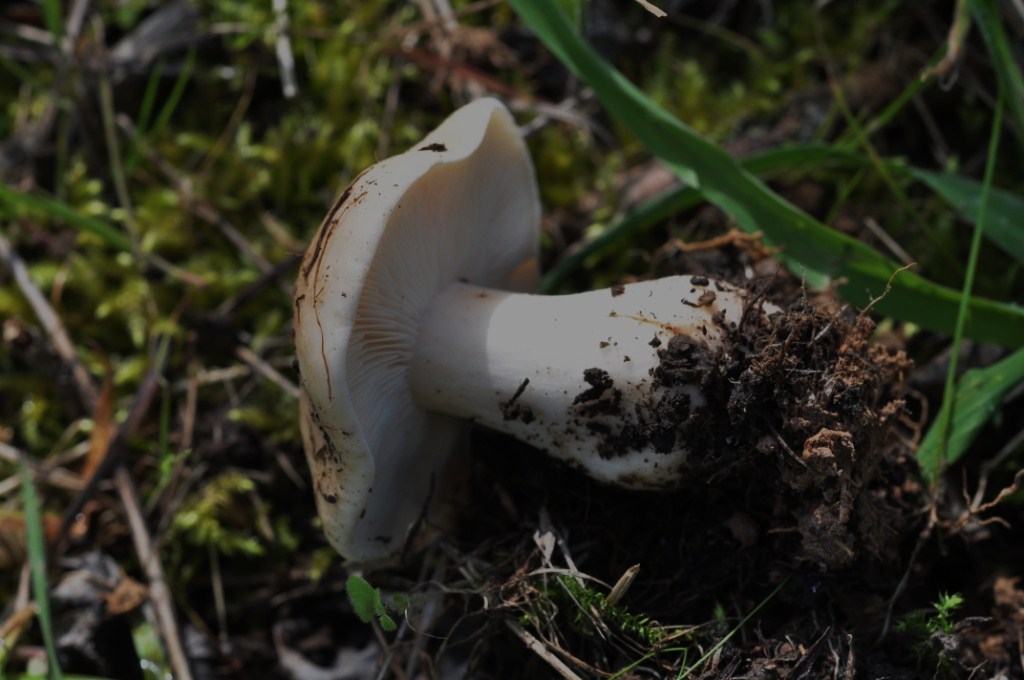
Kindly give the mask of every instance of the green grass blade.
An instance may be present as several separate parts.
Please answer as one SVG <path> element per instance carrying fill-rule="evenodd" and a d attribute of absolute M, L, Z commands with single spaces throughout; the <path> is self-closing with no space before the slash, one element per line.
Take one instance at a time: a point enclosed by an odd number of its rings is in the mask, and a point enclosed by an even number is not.
<path fill-rule="evenodd" d="M 956 384 L 959 352 L 968 313 L 967 303 L 973 287 L 982 237 L 986 227 L 986 217 L 989 193 L 993 178 L 1001 133 L 1006 91 L 1000 84 L 988 149 L 982 195 L 978 209 L 978 220 L 975 226 L 971 244 L 961 300 L 951 350 L 951 357 L 947 373 L 941 409 L 928 434 L 935 432 L 936 444 L 927 454 L 927 465 L 922 461 L 922 469 L 933 482 L 945 464 L 956 459 L 950 455 L 948 444 L 955 433 L 957 397 L 960 389 Z M 925 454 L 919 450 L 919 458 Z"/>
<path fill-rule="evenodd" d="M 42 7 L 43 18 L 47 29 L 52 35 L 56 44 L 58 45 L 63 33 L 63 25 L 61 0 L 43 0 Z"/>
<path fill-rule="evenodd" d="M 864 305 L 883 292 L 898 266 L 861 242 L 831 230 L 778 196 L 725 152 L 658 107 L 620 73 L 603 61 L 573 30 L 556 6 L 543 0 L 509 0 L 515 10 L 561 60 L 592 87 L 610 113 L 622 123 L 686 183 L 700 191 L 705 198 L 722 209 L 747 232 L 762 231 L 769 242 L 785 247 L 783 258 L 796 272 L 806 274 L 812 283 L 820 283 L 825 276 L 847 280 L 840 290 L 854 304 Z M 953 332 L 960 293 L 908 272 L 897 276 L 888 295 L 874 307 L 880 313 L 896 315 L 925 327 L 944 332 Z M 966 333 L 982 341 L 1012 346 L 1024 345 L 1024 307 L 981 299 L 971 300 Z"/>
<path fill-rule="evenodd" d="M 909 85 L 878 114 L 863 126 L 864 137 L 870 138 L 873 134 L 889 124 L 904 107 L 926 87 L 934 83 L 935 78 L 921 77 L 911 78 Z M 922 73 L 927 74 L 941 59 L 945 51 L 945 48 L 939 48 L 922 68 Z M 841 136 L 840 145 L 849 146 L 855 145 L 857 140 L 853 138 L 852 131 L 848 129 Z"/>
<path fill-rule="evenodd" d="M 999 7 L 991 0 L 971 0 L 971 12 L 988 50 L 1001 88 L 1005 91 L 1010 113 L 1019 132 L 1024 133 L 1024 76 L 1016 62 L 1004 30 Z"/>
<path fill-rule="evenodd" d="M 709 649 L 691 666 L 680 673 L 678 677 L 681 680 L 688 677 L 716 653 L 738 632 L 769 602 L 775 597 L 788 582 L 790 576 L 787 576 L 764 598 L 749 612 L 745 615 L 743 619 L 714 645 Z"/>
<path fill-rule="evenodd" d="M 195 65 L 197 52 L 196 48 L 192 47 L 189 51 L 184 65 L 164 105 L 161 109 L 150 133 L 152 137 L 159 135 L 177 108 L 188 84 Z"/>
<path fill-rule="evenodd" d="M 945 449 L 945 463 L 954 462 L 963 456 L 981 429 L 996 412 L 1002 400 L 1011 389 L 1024 382 L 1024 348 L 987 367 L 968 371 L 961 377 L 956 393 L 949 436 Z M 919 464 L 929 478 L 934 479 L 943 467 L 942 442 L 944 429 L 937 420 L 922 440 L 918 453 Z"/>
<path fill-rule="evenodd" d="M 0 206 L 6 205 L 9 209 L 22 208 L 44 213 L 62 220 L 79 230 L 95 234 L 111 245 L 122 250 L 131 252 L 131 244 L 128 238 L 116 228 L 101 220 L 84 215 L 62 202 L 40 194 L 31 194 L 19 192 L 0 184 Z"/>
<path fill-rule="evenodd" d="M 48 664 L 48 673 L 50 680 L 62 680 L 63 676 L 60 667 L 54 638 L 48 598 L 49 588 L 46 561 L 46 546 L 38 497 L 27 461 L 22 457 L 20 462 L 24 511 L 26 526 L 28 554 L 33 592 L 36 605 L 36 614 L 42 631 Z"/>
<path fill-rule="evenodd" d="M 134 127 L 138 136 L 142 136 L 146 133 L 146 129 L 149 124 L 155 103 L 160 81 L 162 77 L 166 61 L 161 57 L 155 63 L 149 75 L 137 118 Z M 137 140 L 133 137 L 124 165 L 126 174 L 131 174 L 141 157 L 140 145 Z"/>

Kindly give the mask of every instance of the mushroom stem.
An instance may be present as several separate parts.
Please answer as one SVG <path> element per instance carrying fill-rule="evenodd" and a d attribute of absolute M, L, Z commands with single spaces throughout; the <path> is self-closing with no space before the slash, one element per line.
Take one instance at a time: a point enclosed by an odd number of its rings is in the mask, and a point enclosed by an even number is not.
<path fill-rule="evenodd" d="M 723 347 L 723 325 L 739 323 L 744 312 L 745 294 L 739 289 L 701 277 L 675 276 L 653 281 L 564 296 L 544 296 L 503 292 L 460 283 L 450 284 L 434 299 L 420 323 L 409 369 L 413 398 L 424 410 L 470 419 L 551 453 L 598 479 L 633 488 L 665 488 L 679 481 L 689 450 L 679 434 L 682 425 L 706 403 L 698 384 L 665 384 L 656 373 L 671 339 L 678 348 L 680 340 L 705 352 Z"/>

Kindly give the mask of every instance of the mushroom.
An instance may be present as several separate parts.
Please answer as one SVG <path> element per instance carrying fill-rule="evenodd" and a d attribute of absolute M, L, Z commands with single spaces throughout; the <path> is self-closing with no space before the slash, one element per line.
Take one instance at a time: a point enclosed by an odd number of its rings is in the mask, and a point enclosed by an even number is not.
<path fill-rule="evenodd" d="M 684 474 L 689 450 L 678 425 L 696 417 L 706 400 L 698 384 L 665 384 L 656 377 L 665 347 L 682 345 L 697 353 L 723 350 L 727 328 L 741 321 L 748 298 L 742 290 L 698 276 L 680 276 L 564 296 L 537 296 L 540 207 L 533 166 L 508 109 L 495 99 L 480 99 L 458 110 L 412 150 L 369 167 L 339 196 L 304 257 L 295 290 L 294 324 L 301 383 L 301 424 L 319 512 L 328 539 L 345 558 L 364 561 L 394 556 L 423 515 L 469 421 L 503 432 L 545 451 L 601 481 L 636 489 L 671 488 Z"/>

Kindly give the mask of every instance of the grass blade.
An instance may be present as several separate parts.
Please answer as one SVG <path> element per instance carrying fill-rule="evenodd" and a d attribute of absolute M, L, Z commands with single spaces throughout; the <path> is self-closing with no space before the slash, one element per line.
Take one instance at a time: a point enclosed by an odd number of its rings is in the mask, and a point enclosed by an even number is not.
<path fill-rule="evenodd" d="M 1024 348 L 985 368 L 967 371 L 961 378 L 956 391 L 949 437 L 945 444 L 945 456 L 941 455 L 944 430 L 937 419 L 920 444 L 918 458 L 921 467 L 930 479 L 934 479 L 941 470 L 944 462 L 949 463 L 954 462 L 963 456 L 981 429 L 995 413 L 1007 392 L 1024 381 Z"/>
<path fill-rule="evenodd" d="M 679 674 L 678 678 L 681 680 L 688 677 L 716 653 L 760 611 L 767 603 L 771 601 L 788 582 L 790 577 L 787 576 L 765 597 L 749 612 L 745 615 L 741 621 L 714 645 L 710 648 L 692 665 Z"/>
<path fill-rule="evenodd" d="M 989 52 L 999 83 L 999 87 L 1005 91 L 1010 113 L 1019 131 L 1024 132 L 1024 76 L 1015 61 L 1013 53 L 1004 31 L 999 8 L 993 0 L 971 0 L 971 12 Z"/>
<path fill-rule="evenodd" d="M 79 230 L 94 234 L 116 248 L 130 252 L 132 248 L 129 239 L 116 228 L 101 220 L 81 214 L 65 203 L 40 194 L 33 194 L 18 192 L 0 184 L 0 205 L 6 205 L 10 211 L 19 207 L 43 213 L 62 220 Z"/>
<path fill-rule="evenodd" d="M 620 73 L 603 61 L 573 30 L 556 6 L 542 0 L 509 0 L 513 7 L 560 60 L 592 87 L 607 109 L 686 183 L 700 191 L 707 200 L 724 210 L 747 232 L 762 231 L 769 242 L 784 247 L 783 259 L 798 272 L 806 272 L 812 283 L 820 283 L 828 277 L 842 277 L 848 282 L 839 289 L 854 304 L 864 305 L 884 291 L 897 265 L 857 240 L 831 230 L 778 196 L 725 152 L 658 107 Z M 935 284 L 911 272 L 897 276 L 888 295 L 874 307 L 881 313 L 897 315 L 925 327 L 944 332 L 953 332 L 961 293 Z M 971 299 L 965 334 L 982 341 L 1014 346 L 1024 345 L 1024 308 L 983 299 Z"/>
<path fill-rule="evenodd" d="M 62 9 L 60 0 L 43 0 L 42 7 L 42 11 L 45 25 L 48 31 L 52 34 L 55 44 L 59 45 L 63 32 L 63 26 Z"/>
<path fill-rule="evenodd" d="M 1006 90 L 1000 84 L 988 150 L 985 173 L 978 213 L 978 220 L 975 226 L 970 248 L 960 307 L 958 313 L 951 350 L 951 357 L 947 373 L 941 409 L 929 432 L 935 434 L 932 448 L 927 451 L 920 449 L 918 455 L 920 461 L 923 455 L 928 458 L 921 461 L 922 469 L 933 482 L 945 465 L 953 460 L 948 444 L 955 433 L 964 444 L 964 451 L 974 437 L 963 439 L 955 430 L 957 398 L 962 386 L 956 385 L 959 351 L 968 312 L 967 304 L 974 282 L 982 237 L 986 226 L 985 216 L 988 206 L 988 198 L 993 178 L 1001 133 Z M 988 392 L 989 387 L 982 387 L 983 393 Z M 959 449 L 957 457 L 964 452 Z"/>
<path fill-rule="evenodd" d="M 180 103 L 195 66 L 197 52 L 196 47 L 191 47 L 187 55 L 186 60 L 172 89 L 158 115 L 152 129 L 148 132 L 148 136 L 155 137 L 161 133 Z"/>
<path fill-rule="evenodd" d="M 48 673 L 50 680 L 62 680 L 63 676 L 59 665 L 54 638 L 48 598 L 49 587 L 46 562 L 46 545 L 38 497 L 27 461 L 22 455 L 20 462 L 22 485 L 22 494 L 26 526 L 28 554 L 33 592 L 36 605 L 36 615 L 40 623 L 45 646 L 48 664 Z"/>

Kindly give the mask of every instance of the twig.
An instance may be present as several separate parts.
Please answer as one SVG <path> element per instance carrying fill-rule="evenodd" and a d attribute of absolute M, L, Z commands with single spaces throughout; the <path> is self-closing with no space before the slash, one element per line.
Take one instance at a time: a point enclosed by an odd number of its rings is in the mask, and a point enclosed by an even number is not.
<path fill-rule="evenodd" d="M 995 457 L 984 462 L 980 467 L 979 479 L 974 497 L 970 505 L 972 508 L 976 509 L 981 507 L 987 487 L 989 475 L 1003 463 L 1008 458 L 1024 445 L 1024 430 L 1021 430 L 1004 445 Z"/>
<path fill-rule="evenodd" d="M 114 475 L 114 480 L 128 519 L 137 555 L 147 577 L 150 598 L 154 605 L 158 624 L 166 647 L 169 661 L 177 680 L 192 680 L 192 676 L 180 637 L 170 593 L 165 580 L 159 559 L 146 528 L 137 492 L 130 474 L 124 465 L 118 465 Z"/>
<path fill-rule="evenodd" d="M 288 394 L 297 400 L 300 395 L 299 388 L 285 377 L 273 367 L 249 349 L 243 346 L 236 347 L 236 354 L 251 367 L 255 371 L 280 387 Z"/>
<path fill-rule="evenodd" d="M 220 383 L 229 383 L 233 380 L 249 377 L 252 373 L 252 368 L 240 364 L 221 368 L 207 369 L 202 370 L 194 376 L 178 379 L 171 383 L 170 388 L 173 393 L 185 392 L 192 389 L 193 382 L 198 387 Z"/>
<path fill-rule="evenodd" d="M 67 57 L 71 58 L 78 38 L 83 27 L 90 3 L 89 0 L 76 0 L 72 3 L 71 10 L 68 15 L 63 32 L 63 37 L 61 48 Z"/>
<path fill-rule="evenodd" d="M 179 415 L 181 424 L 179 434 L 178 450 L 175 462 L 167 484 L 163 492 L 154 496 L 145 510 L 146 516 L 150 516 L 157 505 L 163 503 L 163 520 L 159 526 L 158 534 L 162 534 L 163 526 L 173 514 L 167 506 L 166 499 L 174 497 L 186 462 L 186 454 L 192 447 L 194 431 L 198 406 L 198 381 L 193 372 L 197 370 L 197 362 L 193 359 L 189 367 L 189 375 L 185 389 L 185 403 Z"/>
<path fill-rule="evenodd" d="M 560 676 L 566 680 L 583 680 L 580 676 L 576 674 L 557 657 L 550 652 L 544 644 L 516 623 L 509 619 L 505 619 L 505 624 L 526 646 L 554 669 Z"/>
<path fill-rule="evenodd" d="M 218 553 L 212 542 L 208 544 L 208 554 L 211 566 L 211 587 L 214 597 L 214 605 L 217 618 L 218 630 L 218 640 L 222 649 L 226 649 L 229 642 L 224 586 Z"/>
<path fill-rule="evenodd" d="M 245 115 L 253 99 L 257 82 L 257 69 L 250 69 L 246 74 L 242 92 L 231 115 L 217 139 L 205 154 L 203 160 L 195 173 L 196 176 L 203 177 L 208 175 L 223 153 L 236 137 L 237 132 L 245 119 Z"/>
<path fill-rule="evenodd" d="M 291 298 L 291 288 L 289 283 L 280 280 L 281 276 L 297 267 L 302 258 L 302 253 L 289 257 L 276 264 L 269 270 L 263 273 L 256 279 L 234 295 L 224 300 L 215 310 L 215 314 L 225 316 L 229 315 L 238 307 L 246 302 L 272 282 L 277 281 L 279 287 Z"/>
<path fill-rule="evenodd" d="M 84 481 L 78 476 L 62 467 L 52 467 L 40 463 L 36 460 L 24 455 L 20 450 L 0 441 L 0 458 L 12 463 L 17 463 L 23 455 L 33 476 L 37 480 L 65 490 L 80 491 L 84 486 Z M 0 498 L 20 487 L 20 477 L 16 475 L 0 483 Z"/>
<path fill-rule="evenodd" d="M 422 20 L 412 23 L 402 23 L 396 27 L 387 29 L 378 34 L 380 43 L 386 43 L 396 41 L 414 43 L 418 38 L 418 34 L 438 27 L 443 21 L 448 22 L 449 16 L 439 17 L 433 7 L 428 0 L 415 0 L 417 5 L 424 16 Z M 477 14 L 497 5 L 503 4 L 504 0 L 478 0 L 454 10 L 451 16 L 456 19 Z"/>
<path fill-rule="evenodd" d="M 764 236 L 762 232 L 747 233 L 736 229 L 732 229 L 725 234 L 697 242 L 689 243 L 678 240 L 674 243 L 681 253 L 690 253 L 709 250 L 716 250 L 725 246 L 732 246 L 741 247 L 745 244 L 754 245 Z"/>
<path fill-rule="evenodd" d="M 887 281 L 884 291 L 878 296 L 871 298 L 867 306 L 860 311 L 860 315 L 866 315 L 875 305 L 886 297 L 890 293 L 894 281 L 897 275 L 914 267 L 916 263 L 912 262 L 895 270 L 892 273 Z"/>
<path fill-rule="evenodd" d="M 873 217 L 867 216 L 864 221 L 865 226 L 880 240 L 882 241 L 892 254 L 906 266 L 911 266 L 914 262 L 912 257 L 899 244 L 892 236 L 888 234 Z"/>
<path fill-rule="evenodd" d="M 89 374 L 78 358 L 77 351 L 60 319 L 43 294 L 31 279 L 23 262 L 3 235 L 0 235 L 0 261 L 4 262 L 11 273 L 16 283 L 52 342 L 54 349 L 71 370 L 82 406 L 90 412 L 98 399 L 98 391 Z"/>
<path fill-rule="evenodd" d="M 391 78 L 385 95 L 384 106 L 380 127 L 381 133 L 378 141 L 376 153 L 380 159 L 388 156 L 395 117 L 399 104 L 399 97 L 402 80 L 400 74 L 406 63 L 404 56 L 397 55 L 391 65 L 392 73 Z"/>
<path fill-rule="evenodd" d="M 27 559 L 22 566 L 15 598 L 13 606 L 17 609 L 21 609 L 26 607 L 30 604 L 31 592 L 31 574 L 29 561 Z"/>
<path fill-rule="evenodd" d="M 443 592 L 435 591 L 428 594 L 417 626 L 410 626 L 416 636 L 413 642 L 413 647 L 408 659 L 405 670 L 406 675 L 413 678 L 421 676 L 418 672 L 417 663 L 420 657 L 424 652 L 430 630 L 434 624 L 443 599 Z M 448 566 L 449 558 L 441 551 L 429 579 L 429 583 L 440 583 L 444 571 Z M 421 583 L 425 581 L 426 574 L 421 571 L 420 578 Z M 428 564 L 424 563 L 424 570 Z"/>
<path fill-rule="evenodd" d="M 289 33 L 290 24 L 287 9 L 287 0 L 273 0 L 272 6 L 275 15 L 276 51 L 282 85 L 282 91 L 285 98 L 291 100 L 298 92 L 297 78 L 295 72 L 295 62 L 291 45 Z"/>
<path fill-rule="evenodd" d="M 0 624 L 0 639 L 13 646 L 13 643 L 30 622 L 36 611 L 36 606 L 32 603 L 23 605 L 19 605 L 9 617 Z"/>
<path fill-rule="evenodd" d="M 895 604 L 907 587 L 913 567 L 922 548 L 930 537 L 937 523 L 936 506 L 937 502 L 936 498 L 937 490 L 934 490 L 930 504 L 929 519 L 927 524 L 922 530 L 918 537 L 905 570 L 887 604 L 886 613 L 881 632 L 878 638 L 879 643 L 887 636 L 892 620 Z"/>
<path fill-rule="evenodd" d="M 544 127 L 553 120 L 562 122 L 576 127 L 602 139 L 611 139 L 610 133 L 589 116 L 579 111 L 593 99 L 593 93 L 588 88 L 576 95 L 571 95 L 554 104 L 535 100 L 528 96 L 523 96 L 517 93 L 509 93 L 509 106 L 513 111 L 534 113 L 532 119 L 520 128 L 520 133 L 525 137 L 529 136 Z"/>
<path fill-rule="evenodd" d="M 444 61 L 450 61 L 453 54 L 455 46 L 453 38 L 460 28 L 460 24 L 449 0 L 432 0 L 442 27 L 442 38 L 438 43 L 438 50 Z M 481 83 L 475 80 L 463 80 L 465 92 L 472 100 L 483 96 L 487 93 Z"/>
<path fill-rule="evenodd" d="M 940 62 L 930 69 L 921 74 L 922 79 L 934 77 L 942 79 L 949 75 L 953 68 L 960 59 L 963 53 L 963 48 L 971 24 L 968 7 L 968 3 L 963 0 L 957 0 L 952 22 L 947 37 L 946 42 L 947 52 Z"/>
<path fill-rule="evenodd" d="M 660 18 L 667 16 L 667 13 L 663 10 L 654 5 L 647 0 L 636 0 L 642 7 L 657 17 Z"/>

